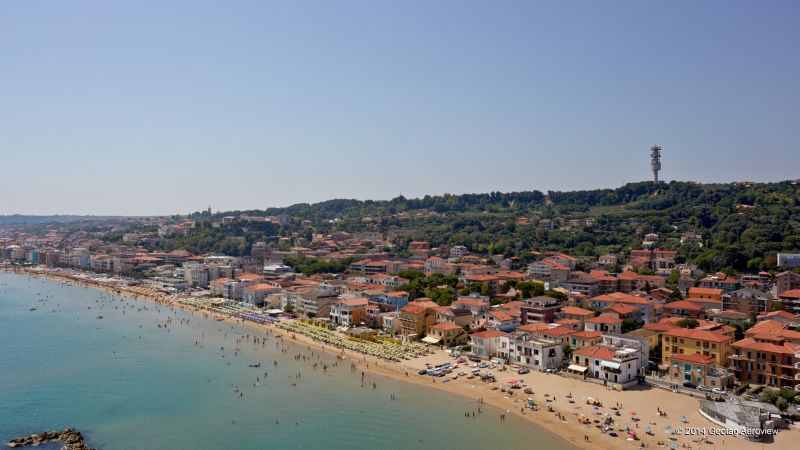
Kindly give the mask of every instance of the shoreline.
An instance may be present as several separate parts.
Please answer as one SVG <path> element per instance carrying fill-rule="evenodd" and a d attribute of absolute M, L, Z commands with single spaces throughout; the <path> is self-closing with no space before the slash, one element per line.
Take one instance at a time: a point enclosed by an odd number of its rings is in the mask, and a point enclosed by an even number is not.
<path fill-rule="evenodd" d="M 350 359 L 361 370 L 398 381 L 409 382 L 419 386 L 437 389 L 474 401 L 476 410 L 482 404 L 487 404 L 526 420 L 545 432 L 577 448 L 592 449 L 615 449 L 629 444 L 628 448 L 657 447 L 662 442 L 668 447 L 674 443 L 686 445 L 690 448 L 712 448 L 717 445 L 734 445 L 743 450 L 761 448 L 764 444 L 739 437 L 705 436 L 704 442 L 700 442 L 699 436 L 668 436 L 662 429 L 662 423 L 666 422 L 677 428 L 710 429 L 716 426 L 700 415 L 696 399 L 656 388 L 612 391 L 593 383 L 534 371 L 525 375 L 518 375 L 511 367 L 505 372 L 494 371 L 498 381 L 496 385 L 504 386 L 506 380 L 512 378 L 524 380 L 534 391 L 533 397 L 540 408 L 536 413 L 523 406 L 528 395 L 516 390 L 511 396 L 478 380 L 441 378 L 437 379 L 416 373 L 428 362 L 435 364 L 455 361 L 442 350 L 410 360 L 392 362 L 351 350 L 338 348 L 273 324 L 262 324 L 193 307 L 179 302 L 181 295 L 169 295 L 139 287 L 123 287 L 106 284 L 73 275 L 47 269 L 15 268 L 0 268 L 5 272 L 76 285 L 202 314 L 206 317 L 273 334 L 279 333 L 297 343 Z M 613 437 L 602 433 L 596 425 L 582 425 L 577 421 L 579 416 L 602 419 L 602 411 L 621 422 L 627 422 L 640 440 L 626 440 L 626 431 L 618 431 L 619 437 Z M 800 431 L 794 429 L 782 430 L 771 444 L 781 448 L 800 438 Z M 584 402 L 589 397 L 605 402 L 602 409 L 596 409 Z M 669 413 L 668 419 L 656 415 L 656 407 Z M 620 402 L 620 414 L 616 416 L 610 407 Z M 652 429 L 653 436 L 645 434 L 645 427 Z M 686 421 L 681 423 L 678 416 L 686 416 Z M 574 399 L 568 403 L 568 393 Z M 548 411 L 547 405 L 552 406 L 552 412 Z"/>

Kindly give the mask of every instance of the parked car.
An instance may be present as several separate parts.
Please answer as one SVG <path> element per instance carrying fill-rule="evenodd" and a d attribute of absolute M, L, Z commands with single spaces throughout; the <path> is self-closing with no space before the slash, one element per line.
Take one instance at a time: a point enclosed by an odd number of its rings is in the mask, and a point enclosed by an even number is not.
<path fill-rule="evenodd" d="M 721 395 L 725 395 L 726 393 L 726 391 L 722 389 L 718 388 L 713 388 L 712 391 L 714 394 Z"/>
<path fill-rule="evenodd" d="M 547 370 L 546 368 L 546 373 L 553 374 L 557 374 L 559 371 L 559 369 L 555 368 L 548 368 Z"/>
<path fill-rule="evenodd" d="M 683 387 L 689 388 L 691 389 L 695 389 L 698 387 L 692 383 L 687 381 L 683 383 Z"/>
<path fill-rule="evenodd" d="M 521 367 L 518 371 L 518 374 L 525 374 L 529 373 L 529 369 L 525 367 Z"/>
<path fill-rule="evenodd" d="M 698 390 L 706 392 L 711 392 L 712 390 L 712 389 L 704 385 L 699 385 L 697 388 Z"/>

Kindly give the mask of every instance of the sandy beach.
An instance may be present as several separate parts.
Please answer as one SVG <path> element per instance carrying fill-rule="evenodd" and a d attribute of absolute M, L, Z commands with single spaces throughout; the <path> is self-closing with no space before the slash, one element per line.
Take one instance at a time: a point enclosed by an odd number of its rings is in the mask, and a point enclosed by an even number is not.
<path fill-rule="evenodd" d="M 268 331 L 309 346 L 347 357 L 362 370 L 429 388 L 439 389 L 474 400 L 473 412 L 480 414 L 481 404 L 488 404 L 531 421 L 580 448 L 602 449 L 651 447 L 707 449 L 729 446 L 744 450 L 766 448 L 793 448 L 792 442 L 800 442 L 800 432 L 796 428 L 780 431 L 772 443 L 764 444 L 733 436 L 713 436 L 708 434 L 711 430 L 720 428 L 699 414 L 698 399 L 658 388 L 644 388 L 619 392 L 607 389 L 600 385 L 556 375 L 536 372 L 520 375 L 512 368 L 503 372 L 496 370 L 492 371 L 497 379 L 496 385 L 502 387 L 511 379 L 521 380 L 525 387 L 533 388 L 533 394 L 526 394 L 516 389 L 511 396 L 476 378 L 468 379 L 461 377 L 455 380 L 418 375 L 427 363 L 436 364 L 455 361 L 449 354 L 441 350 L 429 355 L 397 363 L 326 345 L 301 334 L 288 332 L 273 325 L 256 323 L 192 308 L 177 302 L 180 296 L 168 295 L 140 287 L 119 287 L 95 282 L 50 271 L 25 269 L 12 271 L 19 274 L 46 278 L 61 282 L 76 284 L 138 299 L 193 311 L 263 332 Z M 602 420 L 605 414 L 615 420 L 615 429 L 628 425 L 640 440 L 628 440 L 626 431 L 617 431 L 618 437 L 609 436 L 593 423 L 584 425 L 578 422 L 579 415 L 591 420 Z M 536 412 L 524 407 L 528 397 L 533 397 L 540 408 Z M 586 403 L 588 398 L 597 399 L 603 406 L 596 408 Z M 682 430 L 706 432 L 706 435 L 685 435 Z M 668 435 L 664 425 L 669 425 L 674 434 Z M 618 406 L 620 411 L 618 417 L 612 407 Z M 659 416 L 658 409 L 667 413 L 666 417 Z M 453 373 L 468 369 L 463 365 Z M 553 411 L 548 411 L 547 405 L 551 405 Z"/>

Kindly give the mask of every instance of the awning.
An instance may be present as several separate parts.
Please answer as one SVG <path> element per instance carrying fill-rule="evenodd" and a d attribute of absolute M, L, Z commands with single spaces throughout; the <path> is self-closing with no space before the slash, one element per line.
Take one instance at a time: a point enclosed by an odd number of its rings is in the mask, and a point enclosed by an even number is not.
<path fill-rule="evenodd" d="M 424 342 L 431 344 L 438 344 L 441 340 L 441 339 L 433 337 L 434 336 L 427 336 L 421 339 Z"/>
<path fill-rule="evenodd" d="M 601 361 L 600 363 L 601 367 L 605 367 L 617 370 L 620 369 L 620 363 L 608 361 Z"/>
<path fill-rule="evenodd" d="M 569 365 L 568 368 L 569 371 L 573 371 L 582 373 L 588 370 L 588 368 L 583 366 L 577 365 Z"/>

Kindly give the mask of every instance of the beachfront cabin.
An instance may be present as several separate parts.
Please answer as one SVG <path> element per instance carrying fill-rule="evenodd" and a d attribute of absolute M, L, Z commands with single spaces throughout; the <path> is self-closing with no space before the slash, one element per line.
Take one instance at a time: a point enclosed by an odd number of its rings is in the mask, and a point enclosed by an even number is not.
<path fill-rule="evenodd" d="M 373 341 L 378 334 L 377 330 L 372 329 L 367 327 L 354 327 L 356 328 L 351 328 L 346 331 L 346 334 L 351 337 L 363 340 Z"/>

